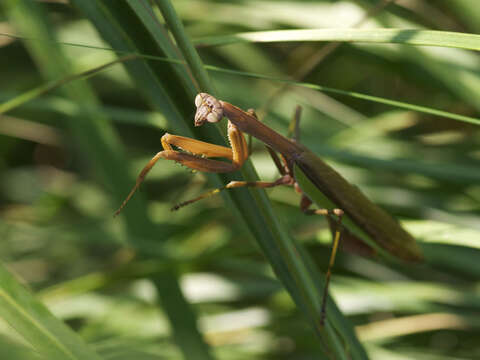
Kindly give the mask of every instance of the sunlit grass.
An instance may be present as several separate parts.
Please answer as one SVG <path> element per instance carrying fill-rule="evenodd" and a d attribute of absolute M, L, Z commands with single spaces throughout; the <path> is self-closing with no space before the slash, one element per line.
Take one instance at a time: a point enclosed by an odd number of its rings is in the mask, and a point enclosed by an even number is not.
<path fill-rule="evenodd" d="M 140 0 L 119 3 L 70 1 L 76 8 L 61 2 L 7 1 L 0 5 L 0 32 L 18 35 L 0 44 L 1 103 L 17 98 L 16 108 L 0 118 L 0 259 L 16 280 L 6 273 L 0 285 L 0 317 L 13 325 L 0 322 L 0 358 L 36 359 L 31 347 L 53 358 L 90 358 L 95 350 L 101 358 L 121 359 L 196 358 L 241 359 L 319 357 L 321 345 L 304 316 L 300 294 L 293 302 L 284 285 L 295 295 L 309 277 L 319 284 L 305 286 L 308 291 L 318 291 L 328 261 L 330 236 L 325 219 L 305 216 L 298 210 L 298 195 L 288 188 L 268 190 L 277 222 L 254 222 L 262 214 L 264 198 L 253 201 L 248 192 L 233 191 L 228 197 L 214 197 L 171 214 L 169 208 L 226 180 L 191 172 L 175 164 L 159 163 L 120 219 L 111 217 L 143 164 L 160 149 L 159 139 L 165 131 L 221 144 L 222 138 L 215 128 L 193 131 L 193 96 L 197 90 L 180 58 L 168 63 L 159 58 L 181 57 L 172 42 L 164 41 L 164 30 Z M 477 1 L 392 3 L 373 16 L 367 14 L 378 2 L 172 1 L 185 27 L 187 39 L 225 39 L 234 34 L 276 31 L 277 43 L 247 42 L 197 48 L 218 96 L 245 109 L 255 107 L 266 124 L 284 134 L 297 103 L 304 107 L 300 140 L 395 217 L 419 240 L 428 262 L 417 266 L 392 263 L 342 252 L 336 261 L 331 293 L 372 359 L 476 358 L 479 321 L 478 267 L 479 158 L 477 128 L 480 88 L 477 53 L 455 41 L 459 49 L 355 42 L 341 45 L 316 65 L 303 79 L 291 80 L 299 67 L 321 51 L 320 34 L 312 42 L 285 42 L 282 30 L 309 31 L 316 28 L 339 29 L 369 17 L 362 30 L 329 31 L 337 41 L 348 33 L 360 40 L 377 29 L 403 29 L 444 31 L 458 40 L 478 38 Z M 298 242 L 314 261 L 299 262 L 309 276 L 288 284 L 289 273 L 273 272 L 276 247 L 284 241 Z M 85 80 L 70 81 L 52 91 L 52 85 L 112 61 L 111 51 L 85 47 L 61 45 L 59 41 L 119 50 L 119 56 L 136 52 L 152 58 L 117 64 Z M 277 175 L 260 143 L 254 142 L 252 161 L 262 179 L 271 180 Z M 258 232 L 271 226 L 282 235 L 280 243 L 258 240 Z M 54 313 L 51 317 L 24 289 L 17 287 L 21 281 Z M 452 46 L 440 31 L 433 40 L 437 45 Z M 340 343 L 350 336 L 345 329 L 336 329 Z M 38 92 L 27 103 L 20 98 L 33 89 Z M 65 321 L 74 331 L 67 330 L 57 319 Z M 289 260 L 289 255 L 281 254 L 278 261 Z M 153 36 L 145 30 L 150 24 Z"/>

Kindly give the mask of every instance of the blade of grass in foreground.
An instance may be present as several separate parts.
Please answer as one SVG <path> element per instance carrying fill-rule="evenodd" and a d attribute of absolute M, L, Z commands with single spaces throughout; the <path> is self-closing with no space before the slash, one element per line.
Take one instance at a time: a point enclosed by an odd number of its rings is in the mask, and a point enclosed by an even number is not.
<path fill-rule="evenodd" d="M 36 349 L 45 359 L 60 360 L 100 360 L 101 358 L 97 353 L 84 343 L 82 339 L 67 326 L 50 313 L 47 308 L 38 301 L 0 264 L 0 316 L 4 319 Z"/>
<path fill-rule="evenodd" d="M 285 286 L 298 306 L 312 322 L 313 327 L 336 354 L 339 358 L 348 357 L 342 348 L 341 341 L 329 323 L 325 328 L 319 327 L 320 311 L 320 300 L 318 295 L 322 292 L 318 282 L 303 261 L 298 256 L 297 247 L 293 240 L 287 236 L 287 232 L 283 229 L 273 213 L 270 204 L 263 191 L 252 191 L 253 202 L 245 196 L 234 200 L 236 205 L 265 254 L 276 274 Z M 157 1 L 161 11 L 187 61 L 203 90 L 212 92 L 213 88 L 209 81 L 204 68 L 182 25 L 169 1 Z M 350 335 L 340 334 L 350 343 L 349 347 L 355 358 L 362 358 L 366 356 L 360 345 L 351 331 Z M 243 176 L 250 181 L 258 178 L 250 162 L 242 171 Z M 259 224 L 260 219 L 263 224 Z"/>

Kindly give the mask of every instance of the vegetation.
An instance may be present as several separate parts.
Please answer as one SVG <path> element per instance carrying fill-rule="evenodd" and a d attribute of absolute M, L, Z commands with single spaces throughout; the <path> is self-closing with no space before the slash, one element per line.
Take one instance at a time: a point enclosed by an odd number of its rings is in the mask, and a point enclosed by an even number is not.
<path fill-rule="evenodd" d="M 381 0 L 321 1 L 240 1 L 188 0 L 60 1 L 4 0 L 0 7 L 0 359 L 364 359 L 470 359 L 479 357 L 480 314 L 478 220 L 480 194 L 478 164 L 480 93 L 478 3 L 472 0 L 442 2 Z M 172 212 L 172 206 L 234 179 L 276 179 L 277 171 L 262 143 L 254 140 L 252 158 L 239 173 L 219 175 L 194 173 L 169 161 L 160 161 L 119 217 L 112 216 L 135 182 L 135 175 L 161 147 L 159 138 L 167 132 L 225 145 L 225 124 L 193 127 L 194 96 L 202 90 L 245 109 L 255 108 L 262 122 L 285 135 L 297 104 L 303 106 L 300 141 L 400 221 L 418 242 L 425 260 L 417 265 L 381 255 L 363 257 L 359 249 L 345 249 L 338 254 L 332 279 L 326 327 L 319 326 L 321 296 L 330 253 L 331 233 L 324 217 L 303 215 L 299 210 L 299 195 L 286 186 L 265 191 L 235 189 Z"/>

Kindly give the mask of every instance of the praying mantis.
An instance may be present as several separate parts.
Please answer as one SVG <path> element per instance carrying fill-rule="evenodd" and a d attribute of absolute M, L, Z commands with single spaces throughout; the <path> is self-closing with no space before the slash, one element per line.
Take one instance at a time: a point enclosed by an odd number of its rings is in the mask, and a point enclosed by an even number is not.
<path fill-rule="evenodd" d="M 163 150 L 157 153 L 140 172 L 135 185 L 114 215 L 118 215 L 136 191 L 148 173 L 159 159 L 173 160 L 191 169 L 203 172 L 226 173 L 240 169 L 249 156 L 248 146 L 243 133 L 251 135 L 266 145 L 281 175 L 277 180 L 271 182 L 263 181 L 248 182 L 244 181 L 232 181 L 223 187 L 209 192 L 175 206 L 174 210 L 217 193 L 222 190 L 243 187 L 269 188 L 282 185 L 292 186 L 301 194 L 300 209 L 307 214 L 315 214 L 327 216 L 331 220 L 336 219 L 332 251 L 326 278 L 322 307 L 322 322 L 324 318 L 326 299 L 331 271 L 343 228 L 342 221 L 344 214 L 354 226 L 368 236 L 378 247 L 403 260 L 410 261 L 420 261 L 423 257 L 413 237 L 394 219 L 386 212 L 372 202 L 356 187 L 352 185 L 331 167 L 304 146 L 294 139 L 284 137 L 258 120 L 253 110 L 245 111 L 225 101 L 221 101 L 206 93 L 200 93 L 195 97 L 196 112 L 194 120 L 195 126 L 220 122 L 225 116 L 228 120 L 228 139 L 231 147 L 220 146 L 181 136 L 165 133 L 161 139 Z M 332 209 L 309 209 L 313 202 L 302 189 L 297 179 L 300 174 L 305 174 L 309 181 L 337 207 Z M 224 158 L 231 162 L 220 161 L 212 158 Z M 275 153 L 280 153 L 281 159 Z"/>

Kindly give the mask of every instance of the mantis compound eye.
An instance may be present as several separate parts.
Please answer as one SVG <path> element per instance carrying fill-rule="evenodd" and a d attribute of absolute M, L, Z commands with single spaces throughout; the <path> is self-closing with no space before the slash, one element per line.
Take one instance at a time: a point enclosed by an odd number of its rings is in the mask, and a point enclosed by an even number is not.
<path fill-rule="evenodd" d="M 196 95 L 195 100 L 195 104 L 197 108 L 203 103 L 203 99 L 206 95 L 207 96 L 209 95 L 205 93 L 200 93 Z"/>
<path fill-rule="evenodd" d="M 195 99 L 195 103 L 197 110 L 195 116 L 195 126 L 199 126 L 203 125 L 207 121 L 212 123 L 219 122 L 223 117 L 223 108 L 221 104 L 217 99 L 210 95 L 206 93 L 199 93 Z"/>

